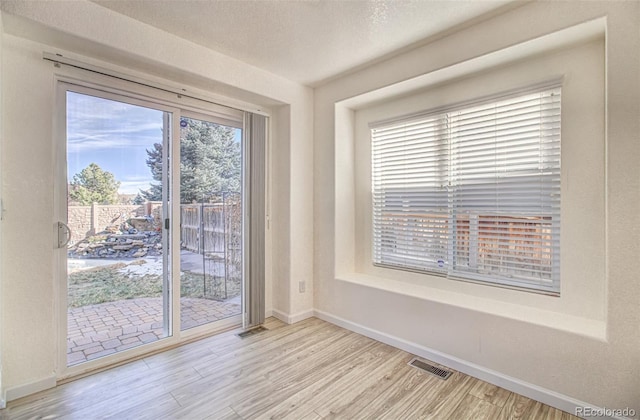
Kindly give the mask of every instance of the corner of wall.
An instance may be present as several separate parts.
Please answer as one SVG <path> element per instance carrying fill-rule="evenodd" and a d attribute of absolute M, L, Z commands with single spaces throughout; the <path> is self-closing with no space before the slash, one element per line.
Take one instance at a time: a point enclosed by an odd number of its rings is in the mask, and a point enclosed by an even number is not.
<path fill-rule="evenodd" d="M 314 309 L 310 309 L 293 314 L 288 314 L 280 311 L 274 310 L 272 311 L 272 315 L 276 318 L 287 324 L 293 324 L 315 316 L 316 311 Z"/>
<path fill-rule="evenodd" d="M 5 390 L 5 401 L 11 401 L 39 392 L 55 387 L 57 383 L 56 375 L 51 375 L 32 382 L 21 385 Z"/>
<path fill-rule="evenodd" d="M 289 266 L 291 245 L 289 240 L 290 186 L 289 156 L 291 132 L 290 124 L 291 118 L 291 108 L 288 104 L 274 109 L 272 124 L 271 148 L 268 162 L 270 185 L 268 194 L 269 228 L 269 237 L 272 245 L 271 249 L 272 289 L 272 311 L 274 315 L 278 313 L 290 313 L 290 291 L 288 285 L 290 278 Z"/>
<path fill-rule="evenodd" d="M 306 88 L 301 96 L 300 106 L 291 110 L 291 131 L 289 156 L 290 160 L 290 204 L 289 222 L 290 226 L 289 238 L 290 244 L 290 279 L 289 283 L 290 297 L 290 313 L 295 314 L 311 310 L 313 305 L 314 227 L 315 222 L 314 213 L 314 185 L 313 158 L 314 154 L 313 131 L 313 90 Z"/>
<path fill-rule="evenodd" d="M 355 144 L 354 140 L 355 120 L 355 111 L 342 103 L 335 103 L 334 108 L 334 139 L 335 167 L 334 182 L 335 200 L 334 207 L 335 221 L 334 232 L 335 238 L 334 259 L 334 276 L 344 273 L 354 272 L 355 238 L 354 234 L 355 228 L 355 208 L 353 200 L 347 198 L 355 196 L 355 177 L 352 168 L 355 158 Z"/>

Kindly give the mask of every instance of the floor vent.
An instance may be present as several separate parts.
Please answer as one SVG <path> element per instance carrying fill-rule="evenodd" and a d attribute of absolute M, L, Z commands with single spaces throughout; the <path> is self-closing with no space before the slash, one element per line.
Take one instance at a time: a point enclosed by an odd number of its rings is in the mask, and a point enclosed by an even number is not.
<path fill-rule="evenodd" d="M 255 335 L 262 332 L 267 331 L 268 331 L 268 329 L 262 326 L 258 326 L 258 327 L 245 331 L 242 332 L 237 334 L 240 338 L 244 338 Z"/>
<path fill-rule="evenodd" d="M 442 369 L 422 361 L 414 357 L 408 364 L 412 366 L 420 369 L 424 371 L 441 379 L 446 380 L 452 375 L 452 371 Z"/>

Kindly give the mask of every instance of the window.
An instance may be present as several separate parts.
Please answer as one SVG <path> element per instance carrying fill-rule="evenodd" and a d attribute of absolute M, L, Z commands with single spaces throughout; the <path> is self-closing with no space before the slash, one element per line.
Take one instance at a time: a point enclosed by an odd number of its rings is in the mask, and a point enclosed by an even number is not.
<path fill-rule="evenodd" d="M 373 264 L 385 267 L 433 273 L 453 278 L 531 289 L 554 294 L 559 293 L 560 261 L 560 85 L 546 85 L 477 102 L 455 106 L 372 125 Z"/>

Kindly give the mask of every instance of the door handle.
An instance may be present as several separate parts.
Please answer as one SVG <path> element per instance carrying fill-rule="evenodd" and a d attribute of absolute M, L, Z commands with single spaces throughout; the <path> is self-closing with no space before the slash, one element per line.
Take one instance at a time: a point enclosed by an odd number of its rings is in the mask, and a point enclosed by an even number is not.
<path fill-rule="evenodd" d="M 62 248 L 67 246 L 70 241 L 72 233 L 70 228 L 64 222 L 58 221 L 57 224 L 57 242 L 58 248 Z"/>

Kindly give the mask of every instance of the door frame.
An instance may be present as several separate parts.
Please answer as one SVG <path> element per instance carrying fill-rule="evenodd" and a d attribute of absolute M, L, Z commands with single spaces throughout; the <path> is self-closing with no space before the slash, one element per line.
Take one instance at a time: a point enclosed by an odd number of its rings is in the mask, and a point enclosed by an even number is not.
<path fill-rule="evenodd" d="M 57 238 L 57 220 L 67 220 L 67 172 L 66 149 L 67 144 L 66 127 L 66 94 L 67 90 L 159 110 L 170 113 L 171 126 L 170 155 L 170 172 L 169 201 L 170 205 L 169 224 L 169 238 L 170 242 L 168 266 L 171 286 L 169 290 L 171 316 L 169 320 L 171 335 L 156 341 L 72 366 L 67 366 L 67 281 L 66 248 L 58 248 L 54 242 L 54 306 L 57 319 L 57 338 L 56 376 L 59 381 L 122 363 L 152 353 L 168 349 L 182 343 L 242 325 L 242 315 L 245 311 L 244 306 L 240 315 L 181 331 L 180 320 L 180 199 L 180 177 L 172 174 L 179 174 L 180 138 L 180 120 L 181 116 L 200 118 L 225 125 L 229 122 L 237 121 L 234 126 L 244 130 L 243 123 L 244 111 L 189 98 L 183 98 L 179 95 L 173 100 L 156 97 L 155 92 L 167 97 L 166 92 L 157 91 L 152 87 L 138 86 L 133 82 L 114 80 L 108 76 L 81 73 L 82 77 L 76 77 L 77 69 L 71 69 L 68 75 L 57 74 L 54 78 L 56 112 L 53 119 L 54 199 L 53 223 L 54 227 L 53 238 Z M 243 278 L 243 295 L 245 291 L 246 278 Z M 243 166 L 242 175 L 244 179 L 247 168 Z M 242 147 L 245 151 L 243 134 Z"/>
<path fill-rule="evenodd" d="M 181 330 L 180 320 L 174 324 L 174 334 L 178 333 L 182 340 L 191 340 L 210 334 L 212 330 L 219 331 L 242 325 L 242 315 L 245 309 L 244 300 L 245 287 L 246 279 L 243 272 L 241 299 L 242 302 L 240 314 L 236 315 L 213 322 L 193 327 L 186 330 Z M 243 120 L 235 121 L 228 118 L 224 118 L 208 112 L 182 109 L 180 117 L 188 118 L 241 129 L 243 134 L 241 140 L 241 162 L 242 166 L 241 173 L 242 202 L 244 206 L 245 194 L 245 187 L 244 182 L 246 169 L 244 162 L 245 146 L 244 131 Z M 180 250 L 180 225 L 179 221 L 181 212 L 180 205 L 180 177 L 175 175 L 175 181 L 178 185 L 176 186 L 172 185 L 172 190 L 178 192 L 177 199 L 173 200 L 177 207 L 173 209 L 177 226 L 177 249 Z M 180 128 L 178 123 L 177 132 L 177 147 L 179 153 L 180 143 Z M 180 293 L 176 293 L 177 297 L 174 305 L 180 306 Z M 179 154 L 173 154 L 177 156 L 176 163 L 178 168 L 180 163 Z M 180 278 L 178 269 L 178 288 L 173 290 L 180 290 Z M 246 221 L 243 213 L 242 222 L 243 230 Z M 244 236 L 243 234 L 242 245 L 243 250 L 245 246 Z M 178 252 L 177 259 L 180 264 L 180 252 Z M 243 265 L 245 256 L 243 251 Z"/>

